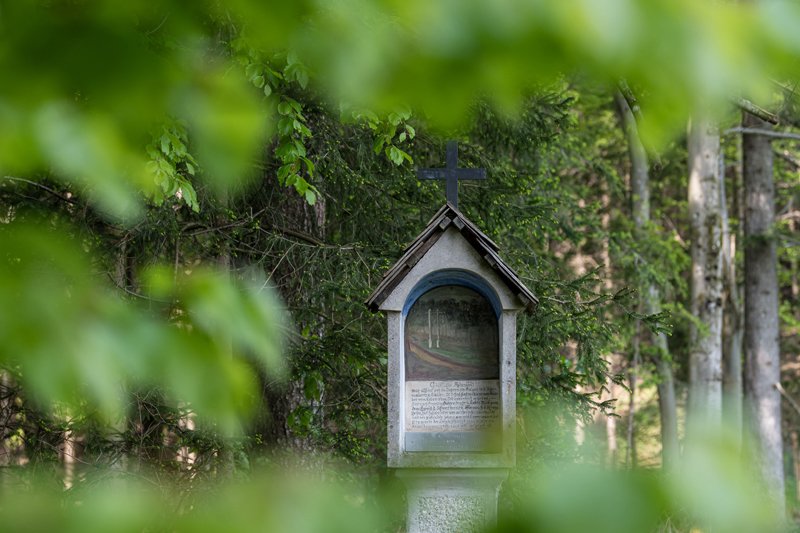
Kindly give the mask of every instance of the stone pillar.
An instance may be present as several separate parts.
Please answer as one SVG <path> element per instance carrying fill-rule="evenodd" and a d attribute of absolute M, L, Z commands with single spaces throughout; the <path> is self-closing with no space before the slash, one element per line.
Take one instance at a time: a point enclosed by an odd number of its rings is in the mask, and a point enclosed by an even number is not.
<path fill-rule="evenodd" d="M 495 525 L 497 520 L 497 503 L 499 488 L 508 475 L 508 469 L 498 468 L 481 469 L 471 468 L 469 469 L 398 469 L 395 474 L 405 483 L 407 490 L 407 533 L 479 533 Z"/>

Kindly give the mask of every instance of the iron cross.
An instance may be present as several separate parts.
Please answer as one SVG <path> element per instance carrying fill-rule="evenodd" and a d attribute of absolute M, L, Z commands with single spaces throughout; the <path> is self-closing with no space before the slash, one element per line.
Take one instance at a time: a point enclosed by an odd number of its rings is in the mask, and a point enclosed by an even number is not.
<path fill-rule="evenodd" d="M 486 179 L 486 169 L 464 168 L 458 168 L 458 147 L 456 141 L 448 141 L 446 149 L 446 168 L 424 169 L 418 169 L 418 178 L 422 180 L 441 179 L 446 179 L 446 201 L 458 209 L 458 180 L 471 180 Z"/>

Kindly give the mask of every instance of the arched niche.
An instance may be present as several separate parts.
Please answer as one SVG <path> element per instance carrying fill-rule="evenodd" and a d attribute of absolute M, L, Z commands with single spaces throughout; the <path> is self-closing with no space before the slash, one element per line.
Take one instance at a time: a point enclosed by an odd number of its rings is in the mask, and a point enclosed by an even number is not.
<path fill-rule="evenodd" d="M 430 288 L 416 298 L 405 316 L 404 331 L 405 381 L 442 380 L 478 380 L 499 378 L 499 313 L 486 296 L 467 284 L 453 283 L 445 278 L 441 283 Z"/>

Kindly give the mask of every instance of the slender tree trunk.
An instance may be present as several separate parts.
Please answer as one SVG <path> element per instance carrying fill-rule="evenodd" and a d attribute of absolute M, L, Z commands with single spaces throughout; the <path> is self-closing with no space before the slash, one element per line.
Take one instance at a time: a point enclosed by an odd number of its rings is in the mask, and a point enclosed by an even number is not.
<path fill-rule="evenodd" d="M 790 259 L 791 285 L 791 289 L 792 301 L 796 302 L 800 302 L 800 281 L 798 278 L 798 263 L 796 255 L 792 255 Z M 796 234 L 798 230 L 797 219 L 791 219 L 789 223 L 790 233 L 792 234 Z M 794 305 L 794 315 L 796 319 L 800 320 L 800 306 Z M 793 333 L 797 334 L 796 328 Z"/>
<path fill-rule="evenodd" d="M 13 458 L 13 446 L 11 438 L 15 430 L 13 400 L 15 395 L 13 391 L 11 378 L 8 372 L 0 367 L 0 494 L 2 494 L 6 488 L 6 478 L 9 466 L 14 463 Z"/>
<path fill-rule="evenodd" d="M 61 459 L 64 467 L 63 478 L 63 484 L 65 489 L 70 489 L 74 486 L 76 474 L 76 466 L 78 450 L 76 434 L 71 427 L 72 423 L 70 419 L 67 424 L 67 429 L 63 432 L 62 439 Z"/>
<path fill-rule="evenodd" d="M 235 457 L 231 435 L 224 435 L 224 442 L 220 451 L 221 467 L 219 472 L 223 479 L 231 479 L 235 472 Z M 230 278 L 232 274 L 232 262 L 230 242 L 226 235 L 222 235 L 216 260 L 217 269 L 223 275 Z M 230 194 L 228 190 L 220 191 L 219 197 L 220 207 L 223 213 L 217 217 L 217 225 L 222 226 L 228 222 L 226 215 L 230 207 Z M 227 337 L 218 339 L 221 348 L 230 357 L 234 357 L 232 339 Z M 189 413 L 188 413 L 179 420 L 179 424 L 188 427 L 194 424 Z"/>
<path fill-rule="evenodd" d="M 791 432 L 791 443 L 793 466 L 795 481 L 795 501 L 800 503 L 800 444 L 798 444 L 798 433 L 796 430 Z"/>
<path fill-rule="evenodd" d="M 798 278 L 798 263 L 796 255 L 792 255 L 790 258 L 790 264 L 789 269 L 791 273 L 791 294 L 793 302 L 800 302 L 800 281 Z M 798 230 L 797 219 L 791 219 L 789 223 L 790 234 L 796 234 Z M 794 313 L 795 319 L 800 320 L 800 306 L 796 305 L 794 307 Z M 794 334 L 798 334 L 798 331 L 795 327 Z"/>
<path fill-rule="evenodd" d="M 662 465 L 667 467 L 674 463 L 678 455 L 677 412 L 672 363 L 669 354 L 666 335 L 662 333 L 651 334 L 651 341 L 656 353 L 654 359 L 658 376 L 658 390 L 662 448 Z M 649 162 L 646 151 L 640 140 L 634 116 L 625 98 L 617 91 L 616 98 L 628 144 L 631 163 L 631 180 L 632 214 L 640 238 L 644 238 L 643 232 L 650 220 Z M 661 297 L 657 286 L 650 283 L 644 292 L 643 310 L 646 316 L 661 313 Z"/>
<path fill-rule="evenodd" d="M 605 416 L 605 427 L 607 447 L 607 454 L 606 461 L 608 466 L 613 467 L 617 466 L 618 458 L 617 429 L 616 417 L 611 416 Z M 609 380 L 609 396 L 614 397 L 616 390 L 616 384 L 615 384 Z"/>
<path fill-rule="evenodd" d="M 743 388 L 742 375 L 743 316 L 735 266 L 736 236 L 731 234 L 727 206 L 727 198 L 725 182 L 725 171 L 724 160 L 720 157 L 720 187 L 723 228 L 723 270 L 724 292 L 723 335 L 723 417 L 728 428 L 737 440 L 737 447 L 741 436 Z M 732 202 L 734 214 L 736 211 L 736 201 Z M 735 180 L 740 177 L 737 169 Z"/>
<path fill-rule="evenodd" d="M 322 423 L 324 415 L 325 382 L 316 384 L 321 387 L 319 397 L 310 399 L 305 395 L 306 379 L 317 379 L 310 375 L 309 365 L 302 360 L 294 361 L 294 357 L 309 357 L 301 345 L 297 351 L 290 350 L 289 363 L 293 367 L 291 380 L 277 388 L 265 382 L 263 390 L 269 416 L 269 420 L 260 427 L 266 441 L 279 448 L 290 452 L 307 467 L 311 467 L 320 457 L 315 452 L 314 438 L 312 432 L 304 431 L 297 415 L 311 412 L 314 424 Z M 296 228 L 320 241 L 324 241 L 327 221 L 326 203 L 324 195 L 320 195 L 316 203 L 311 206 L 293 190 L 280 187 L 277 193 L 281 195 L 283 201 L 281 211 L 287 225 Z M 293 305 L 304 306 L 324 310 L 328 304 L 320 294 L 302 293 L 300 302 L 294 300 Z M 299 322 L 298 329 L 314 326 L 313 332 L 322 340 L 327 334 L 324 324 L 317 325 L 306 322 Z M 279 262 L 275 268 L 278 272 L 275 277 L 280 277 L 285 269 L 294 267 L 287 266 L 288 262 Z M 290 289 L 293 294 L 286 297 L 290 299 L 299 295 Z M 294 277 L 288 271 L 288 277 Z"/>
<path fill-rule="evenodd" d="M 773 155 L 769 137 L 748 134 L 743 137 L 743 170 L 745 197 L 745 395 L 748 420 L 758 452 L 758 462 L 763 478 L 779 509 L 784 510 L 784 482 L 780 395 L 775 385 L 780 381 L 780 364 L 777 267 L 776 245 L 772 233 L 774 221 Z M 755 117 L 745 114 L 743 122 L 745 126 L 766 129 L 771 126 Z"/>
<path fill-rule="evenodd" d="M 641 321 L 637 319 L 633 343 L 633 354 L 628 373 L 630 394 L 630 402 L 627 433 L 627 442 L 626 465 L 631 468 L 636 468 L 638 461 L 635 434 L 635 428 L 636 398 L 638 371 L 640 360 L 640 339 Z"/>
<path fill-rule="evenodd" d="M 662 333 L 653 335 L 654 347 L 658 354 L 655 361 L 657 373 L 659 377 L 658 390 L 659 407 L 661 427 L 662 455 L 662 466 L 667 469 L 674 465 L 679 456 L 678 426 L 677 419 L 677 407 L 672 362 L 669 354 L 666 335 Z M 657 289 L 651 286 L 650 301 L 661 302 Z M 654 314 L 660 312 L 660 303 L 659 305 L 650 307 L 645 313 Z"/>
<path fill-rule="evenodd" d="M 111 470 L 124 471 L 128 469 L 128 452 L 126 449 L 125 439 L 126 433 L 131 425 L 129 417 L 127 413 L 121 413 L 119 419 L 115 421 L 108 434 L 108 439 L 112 443 L 115 453 L 111 463 Z M 128 289 L 129 285 L 129 258 L 127 240 L 125 236 L 121 236 L 118 246 L 112 273 L 112 277 L 115 284 L 120 291 L 124 291 Z"/>
<path fill-rule="evenodd" d="M 604 289 L 609 292 L 613 291 L 613 282 L 611 274 L 612 269 L 608 236 L 609 231 L 611 202 L 608 190 L 603 183 L 602 188 L 601 202 L 603 210 L 601 218 L 601 225 L 605 236 L 602 243 L 600 261 L 607 273 L 604 283 Z M 606 459 L 608 464 L 613 467 L 617 467 L 619 447 L 617 436 L 617 417 L 605 413 L 606 453 Z M 606 356 L 606 362 L 609 368 L 614 373 L 621 369 L 623 356 L 618 353 L 612 353 Z M 607 392 L 601 397 L 605 399 L 616 399 L 618 392 L 618 388 L 609 375 L 606 381 Z M 635 430 L 632 418 L 629 422 L 628 432 L 633 435 Z M 631 409 L 633 409 L 633 396 L 631 396 Z M 582 264 L 581 269 L 585 273 L 585 268 Z"/>
<path fill-rule="evenodd" d="M 11 378 L 6 370 L 0 368 L 0 477 L 5 471 L 5 467 L 9 466 L 12 462 L 12 447 L 10 439 L 15 429 L 13 421 L 13 402 L 14 394 L 12 391 Z"/>
<path fill-rule="evenodd" d="M 719 181 L 719 168 L 720 140 L 718 132 L 706 120 L 693 120 L 690 126 L 688 139 L 689 185 L 688 198 L 691 229 L 691 256 L 692 260 L 690 309 L 697 322 L 692 324 L 690 332 L 689 374 L 690 382 L 688 420 L 690 433 L 695 428 L 716 429 L 721 425 L 722 390 L 722 223 Z"/>

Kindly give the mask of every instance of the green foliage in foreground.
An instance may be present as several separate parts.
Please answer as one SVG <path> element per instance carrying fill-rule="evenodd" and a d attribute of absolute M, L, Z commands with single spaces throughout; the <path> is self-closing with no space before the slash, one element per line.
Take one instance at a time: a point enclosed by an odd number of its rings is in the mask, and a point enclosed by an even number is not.
<path fill-rule="evenodd" d="M 49 219 L 20 215 L 12 222 L 0 225 L 0 306 L 7 311 L 0 315 L 0 365 L 26 387 L 26 394 L 40 406 L 58 405 L 69 413 L 94 412 L 107 422 L 116 420 L 127 406 L 129 390 L 144 387 L 163 389 L 176 401 L 189 402 L 203 417 L 220 426 L 224 433 L 233 433 L 255 406 L 256 388 L 251 366 L 244 357 L 232 357 L 232 349 L 249 356 L 255 366 L 272 375 L 279 375 L 283 367 L 281 356 L 281 313 L 271 290 L 262 282 L 243 286 L 211 271 L 200 271 L 188 276 L 164 269 L 152 269 L 142 275 L 147 279 L 148 295 L 134 303 L 121 298 L 105 280 L 100 280 L 83 248 L 86 242 L 74 237 L 75 229 Z"/>
<path fill-rule="evenodd" d="M 41 479 L 18 484 L 11 474 L 6 478 L 0 508 L 3 526 L 11 531 L 114 532 L 164 531 L 194 533 L 226 531 L 233 533 L 252 531 L 314 533 L 397 531 L 404 512 L 399 485 L 387 485 L 376 490 L 355 474 L 329 465 L 323 471 L 306 468 L 283 470 L 274 468 L 255 472 L 245 481 L 224 481 L 187 496 L 170 489 L 169 482 L 159 489 L 114 471 L 80 489 L 63 492 L 57 484 Z M 781 531 L 784 525 L 777 521 L 751 470 L 739 460 L 738 451 L 722 436 L 708 435 L 674 472 L 616 471 L 588 465 L 548 463 L 523 480 L 515 480 L 517 496 L 513 509 L 502 509 L 495 533 L 537 531 L 560 533 L 640 533 L 644 531 L 689 531 L 695 528 L 724 533 Z"/>
<path fill-rule="evenodd" d="M 661 144 L 696 110 L 717 111 L 742 94 L 759 100 L 771 78 L 791 73 L 798 50 L 796 5 L 784 1 L 734 5 L 683 0 L 588 2 L 515 1 L 477 4 L 412 0 L 313 2 L 152 2 L 0 0 L 0 309 L 0 359 L 4 408 L 15 417 L 5 443 L 28 452 L 29 468 L 4 468 L 0 524 L 13 530 L 358 531 L 396 528 L 368 488 L 329 484 L 325 479 L 361 475 L 327 469 L 309 481 L 273 471 L 234 486 L 231 480 L 265 444 L 329 450 L 356 463 L 376 464 L 383 454 L 383 330 L 379 318 L 366 316 L 360 303 L 376 279 L 442 201 L 437 186 L 418 184 L 408 162 L 440 163 L 442 150 L 431 129 L 461 124 L 465 163 L 489 167 L 495 183 L 467 188 L 461 202 L 466 212 L 509 251 L 508 258 L 543 300 L 537 319 L 521 319 L 519 404 L 531 408 L 562 400 L 561 431 L 570 432 L 574 418 L 586 417 L 596 398 L 575 388 L 601 386 L 611 377 L 601 355 L 625 345 L 631 312 L 626 292 L 606 293 L 594 268 L 573 280 L 569 261 L 592 255 L 612 228 L 602 228 L 602 214 L 618 219 L 624 199 L 618 168 L 605 160 L 620 157 L 620 138 L 607 103 L 576 105 L 561 76 L 578 74 L 611 86 L 624 78 L 642 97 L 645 134 Z M 719 531 L 775 529 L 745 470 L 729 462 L 723 444 L 669 476 L 561 468 L 543 457 L 574 458 L 554 437 L 529 424 L 520 450 L 540 452 L 520 462 L 531 477 L 516 484 L 505 530 L 642 531 L 673 521 L 682 529 L 694 523 Z M 88 460 L 65 493 L 56 460 L 60 443 L 83 434 Z M 626 266 L 663 285 L 679 284 L 680 274 L 649 267 L 668 252 L 671 271 L 680 269 L 680 250 L 665 247 L 642 253 L 644 263 Z M 267 282 L 277 284 L 296 327 L 286 329 Z M 631 256 L 624 223 L 608 253 Z M 575 132 L 587 115 L 600 117 L 589 136 Z M 496 108 L 520 115 L 513 126 L 496 117 Z M 266 430 L 247 416 L 273 414 Z M 189 452 L 196 461 L 190 469 L 174 458 Z M 204 269 L 212 262 L 231 266 L 221 274 Z M 550 87 L 531 104 L 530 87 Z M 473 108 L 477 97 L 490 98 L 490 105 Z M 185 428 L 195 414 L 201 431 Z M 602 187 L 607 206 L 592 195 Z M 292 341 L 281 357 L 280 338 Z M 109 264 L 126 264 L 120 277 Z"/>
<path fill-rule="evenodd" d="M 477 97 L 489 97 L 499 109 L 520 110 L 525 90 L 577 72 L 612 86 L 624 78 L 643 98 L 642 131 L 659 144 L 665 144 L 693 112 L 720 112 L 741 95 L 760 101 L 770 93 L 770 80 L 791 77 L 800 47 L 796 34 L 800 13 L 795 3 L 780 1 L 741 3 L 683 0 L 585 2 L 572 0 L 558 2 L 511 0 L 492 4 L 418 0 L 368 2 L 348 0 L 319 4 L 310 0 L 264 3 L 245 0 L 230 2 L 129 1 L 93 0 L 45 2 L 5 0 L 0 3 L 0 71 L 5 72 L 0 87 L 0 167 L 5 175 L 52 174 L 65 183 L 85 185 L 96 203 L 110 216 L 141 216 L 139 194 L 156 199 L 181 187 L 188 191 L 198 165 L 205 170 L 202 180 L 222 191 L 251 177 L 250 164 L 272 132 L 277 130 L 283 163 L 278 179 L 314 200 L 313 168 L 302 147 L 308 132 L 294 97 L 282 90 L 287 83 L 318 91 L 346 115 L 366 118 L 385 139 L 387 130 L 372 119 L 376 112 L 395 125 L 390 112 L 410 108 L 439 125 L 465 124 L 468 110 Z M 413 130 L 394 132 L 393 126 L 381 148 L 398 164 L 407 158 L 401 144 Z M 185 159 L 177 126 L 188 128 L 196 159 Z M 156 138 L 155 150 L 143 151 Z M 186 200 L 195 207 L 191 192 Z"/>
<path fill-rule="evenodd" d="M 691 111 L 708 106 L 716 110 L 736 94 L 762 95 L 770 75 L 780 75 L 796 53 L 796 40 L 789 28 L 799 13 L 780 1 L 744 6 L 702 2 L 620 2 L 611 6 L 582 2 L 508 2 L 494 7 L 422 2 L 293 2 L 291 7 L 237 1 L 232 3 L 126 2 L 124 7 L 102 0 L 70 2 L 1 2 L 0 70 L 7 74 L 0 86 L 0 166 L 3 183 L 54 182 L 65 194 L 39 183 L 47 191 L 125 229 L 142 222 L 147 199 L 166 207 L 200 209 L 199 189 L 222 193 L 218 221 L 224 219 L 228 192 L 254 175 L 253 159 L 277 130 L 276 143 L 266 173 L 314 204 L 323 188 L 321 176 L 335 183 L 339 178 L 323 173 L 338 163 L 334 131 L 352 118 L 367 124 L 376 138 L 369 143 L 396 165 L 408 164 L 413 150 L 404 144 L 420 139 L 407 123 L 409 104 L 436 127 L 464 121 L 477 95 L 488 95 L 497 108 L 523 110 L 524 92 L 535 84 L 549 84 L 566 72 L 581 71 L 602 82 L 625 79 L 645 97 L 649 116 L 643 128 L 660 140 Z M 50 326 L 40 329 L 68 354 L 112 351 L 136 338 L 157 338 L 161 333 L 136 333 L 135 325 L 115 326 L 140 315 L 127 304 L 108 304 L 103 296 L 82 298 L 82 284 L 75 284 L 76 295 L 63 298 L 55 291 Z M 131 364 L 126 358 L 70 366 L 47 393 L 48 371 L 37 377 L 20 367 L 17 375 L 45 399 L 71 402 L 71 393 L 84 388 L 106 414 L 120 405 L 108 385 L 132 377 L 154 385 L 177 384 L 190 376 L 146 351 Z M 222 345 L 219 334 L 245 350 L 266 350 L 267 340 L 243 331 L 248 320 L 259 321 L 269 312 L 231 298 L 219 306 L 193 299 L 194 290 L 217 296 L 215 285 L 189 286 L 181 304 L 198 303 L 197 312 L 161 311 L 172 320 L 193 319 L 192 335 L 165 332 L 162 347 L 180 361 L 190 361 L 206 351 L 191 344 L 197 335 Z M 571 216 L 554 208 L 547 181 L 539 180 L 536 188 L 505 189 L 527 196 L 527 205 L 516 205 L 513 214 L 523 212 L 536 240 L 553 228 L 572 238 L 589 224 L 552 224 Z M 40 285 L 34 270 L 20 275 L 13 298 L 21 307 L 20 317 L 34 318 L 25 310 L 29 302 L 44 306 L 42 292 L 62 266 L 69 277 L 71 255 L 65 250 L 55 256 Z M 217 414 L 244 406 L 248 388 L 236 365 L 214 356 L 221 366 L 209 372 L 230 378 L 209 407 Z M 550 188 L 563 186 L 552 170 L 563 162 L 551 155 L 547 159 L 519 160 L 509 155 L 505 165 L 550 178 Z M 339 111 L 343 121 L 327 125 L 334 133 L 315 132 L 309 122 L 309 100 Z M 505 233 L 514 247 L 523 239 L 485 212 L 473 217 L 492 232 Z M 608 344 L 613 333 L 584 323 L 583 346 Z M 33 333 L 7 344 L 3 361 L 13 368 Z M 214 331 L 206 315 L 214 310 L 223 318 L 245 317 L 232 331 Z M 356 147 L 344 165 L 354 185 L 360 183 L 364 160 Z M 31 242 L 61 241 L 46 222 L 37 225 Z M 95 328 L 78 328 L 84 312 L 105 336 L 67 334 Z M 382 245 L 395 245 L 411 237 L 407 232 L 388 230 Z M 7 232 L 14 232 L 18 214 L 13 207 L 3 215 Z M 58 369 L 58 352 L 42 348 L 38 353 L 57 359 L 38 368 Z M 528 273 L 531 280 L 551 279 L 552 270 Z M 10 247 L 4 259 L 11 265 L 23 259 Z M 604 370 L 594 365 L 583 372 L 599 379 Z M 193 400 L 202 385 L 185 385 Z M 21 322 L 7 334 L 26 331 Z M 395 192 L 380 182 L 381 195 Z M 275 359 L 256 352 L 257 361 Z M 502 205 L 492 197 L 486 208 Z M 370 108 L 386 115 L 382 121 Z"/>

